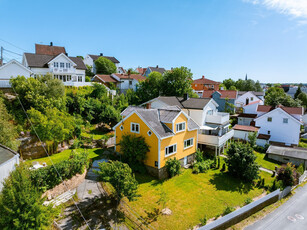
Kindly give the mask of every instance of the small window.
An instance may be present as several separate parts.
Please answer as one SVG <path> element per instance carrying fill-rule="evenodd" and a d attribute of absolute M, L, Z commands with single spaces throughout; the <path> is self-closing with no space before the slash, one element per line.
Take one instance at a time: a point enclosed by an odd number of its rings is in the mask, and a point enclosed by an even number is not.
<path fill-rule="evenodd" d="M 54 67 L 57 68 L 58 66 L 58 62 L 54 62 Z"/>
<path fill-rule="evenodd" d="M 60 64 L 60 68 L 64 68 L 64 63 L 61 62 Z"/>
<path fill-rule="evenodd" d="M 121 132 L 124 128 L 123 125 L 121 125 L 120 128 Z"/>
<path fill-rule="evenodd" d="M 169 146 L 165 148 L 165 156 L 168 156 L 172 154 L 176 153 L 177 149 L 177 144 L 175 144 L 170 146 Z"/>
<path fill-rule="evenodd" d="M 131 87 L 132 84 L 132 80 L 129 80 L 129 84 Z"/>
<path fill-rule="evenodd" d="M 191 138 L 184 141 L 184 149 L 188 148 L 193 146 L 194 138 Z"/>
<path fill-rule="evenodd" d="M 155 161 L 155 167 L 158 167 L 158 161 Z"/>
<path fill-rule="evenodd" d="M 180 132 L 185 130 L 185 122 L 180 123 L 176 124 L 176 132 Z"/>
<path fill-rule="evenodd" d="M 139 133 L 140 127 L 139 129 L 139 124 L 135 123 L 131 123 L 131 132 L 135 133 Z"/>
<path fill-rule="evenodd" d="M 251 101 L 255 100 L 253 99 L 255 98 L 251 97 Z"/>
<path fill-rule="evenodd" d="M 268 117 L 267 120 L 268 122 L 272 122 L 272 117 Z"/>
<path fill-rule="evenodd" d="M 283 118 L 283 123 L 287 124 L 288 122 L 288 118 Z"/>
<path fill-rule="evenodd" d="M 78 82 L 82 82 L 82 76 L 78 76 Z"/>
<path fill-rule="evenodd" d="M 270 136 L 270 131 L 268 131 L 267 132 Z"/>
<path fill-rule="evenodd" d="M 70 63 L 66 63 L 66 68 L 70 68 Z"/>
<path fill-rule="evenodd" d="M 208 110 L 207 113 L 207 115 L 213 115 L 213 110 Z"/>
<path fill-rule="evenodd" d="M 152 134 L 152 132 L 150 130 L 147 132 L 148 136 L 151 136 Z"/>

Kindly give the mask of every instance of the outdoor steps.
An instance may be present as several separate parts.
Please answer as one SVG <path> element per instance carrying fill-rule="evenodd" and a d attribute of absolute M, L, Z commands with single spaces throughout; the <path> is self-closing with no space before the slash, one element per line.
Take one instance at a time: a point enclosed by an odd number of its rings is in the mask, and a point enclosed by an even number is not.
<path fill-rule="evenodd" d="M 59 204 L 65 203 L 71 199 L 74 195 L 76 193 L 76 189 L 72 189 L 74 190 L 69 190 L 66 192 L 60 195 L 52 200 L 48 201 L 45 201 L 44 204 L 45 205 L 53 204 L 55 207 L 61 205 Z"/>

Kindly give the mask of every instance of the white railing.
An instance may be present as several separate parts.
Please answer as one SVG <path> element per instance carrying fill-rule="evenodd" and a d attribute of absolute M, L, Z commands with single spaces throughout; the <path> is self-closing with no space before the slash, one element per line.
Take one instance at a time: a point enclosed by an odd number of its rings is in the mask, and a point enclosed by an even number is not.
<path fill-rule="evenodd" d="M 86 86 L 92 86 L 92 83 L 90 82 L 75 82 L 70 81 L 66 82 L 63 82 L 64 85 L 67 86 L 79 87 Z"/>
<path fill-rule="evenodd" d="M 226 143 L 226 141 L 232 138 L 234 134 L 234 130 L 231 130 L 225 134 L 221 136 L 210 135 L 202 134 L 198 134 L 198 143 L 203 144 L 209 145 L 212 146 L 220 146 L 225 143 Z"/>
<path fill-rule="evenodd" d="M 223 124 L 228 121 L 229 121 L 229 113 L 226 113 L 218 112 L 212 115 L 206 115 L 206 117 L 205 121 L 209 123 L 222 124 Z"/>
<path fill-rule="evenodd" d="M 77 71 L 73 68 L 49 68 L 49 72 L 52 73 L 70 73 L 72 74 L 76 72 Z"/>
<path fill-rule="evenodd" d="M 11 88 L 11 86 L 9 82 L 9 80 L 0 80 L 0 88 Z"/>

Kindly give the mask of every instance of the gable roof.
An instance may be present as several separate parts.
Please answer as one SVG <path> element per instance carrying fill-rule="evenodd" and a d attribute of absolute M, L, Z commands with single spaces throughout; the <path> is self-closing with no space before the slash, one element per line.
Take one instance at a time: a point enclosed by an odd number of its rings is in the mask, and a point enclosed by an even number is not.
<path fill-rule="evenodd" d="M 256 118 L 257 116 L 257 114 L 250 114 L 242 113 L 238 115 L 238 117 L 251 118 Z"/>
<path fill-rule="evenodd" d="M 201 109 L 201 110 L 213 99 L 203 98 L 188 98 L 187 100 L 183 100 L 185 99 L 181 97 L 169 96 L 159 96 L 157 99 L 170 106 L 178 106 L 179 108 L 192 109 Z"/>
<path fill-rule="evenodd" d="M 259 128 L 253 126 L 241 125 L 236 124 L 233 128 L 235 130 L 246 131 L 250 132 L 254 132 L 259 130 Z"/>
<path fill-rule="evenodd" d="M 118 80 L 112 77 L 112 75 L 107 75 L 97 74 L 92 78 L 96 78 L 95 77 L 102 81 L 103 82 L 107 83 L 112 82 L 110 83 L 115 83 L 119 82 Z"/>
<path fill-rule="evenodd" d="M 138 67 L 136 70 L 138 71 L 136 72 L 139 72 L 142 76 L 144 74 L 147 68 Z"/>
<path fill-rule="evenodd" d="M 52 55 L 38 54 L 28 53 L 24 53 L 24 57 L 25 57 L 29 67 L 44 68 L 48 68 L 48 63 L 53 59 L 59 55 L 54 56 Z M 86 70 L 86 67 L 81 57 L 67 57 L 78 66 L 75 67 L 78 69 Z"/>
<path fill-rule="evenodd" d="M 114 73 L 114 75 L 115 75 L 121 79 L 130 79 L 128 78 L 134 79 L 138 81 L 146 80 L 146 77 L 145 77 L 140 74 L 133 74 L 127 75 L 129 74 L 124 74 Z"/>
<path fill-rule="evenodd" d="M 264 112 L 266 113 L 272 111 L 277 108 L 280 108 L 289 114 L 292 114 L 303 115 L 303 107 L 287 107 L 281 106 L 281 105 L 276 107 L 265 105 L 258 105 L 257 110 L 257 112 Z"/>
<path fill-rule="evenodd" d="M 255 96 L 264 96 L 265 93 L 263 92 L 249 91 L 238 91 L 238 96 L 241 96 L 246 93 L 249 92 L 253 93 Z"/>
<path fill-rule="evenodd" d="M 258 101 L 254 101 L 250 103 L 243 106 L 243 107 L 255 104 L 259 103 L 263 100 L 256 100 Z"/>
<path fill-rule="evenodd" d="M 307 149 L 301 148 L 282 147 L 278 146 L 270 145 L 266 153 L 271 154 L 279 155 L 281 156 L 292 157 L 294 158 L 307 160 Z"/>
<path fill-rule="evenodd" d="M 55 56 L 61 53 L 64 53 L 65 55 L 66 51 L 65 48 L 60 46 L 47 45 L 35 44 L 35 50 L 36 52 L 34 53 L 39 54 Z"/>
<path fill-rule="evenodd" d="M 270 114 L 277 110 L 279 110 L 285 114 L 296 122 L 300 124 L 302 124 L 300 120 L 299 120 L 291 114 L 286 111 L 282 108 L 280 107 L 278 107 L 274 109 L 256 118 L 254 121 L 261 119 L 266 116 L 264 116 L 265 114 Z"/>
<path fill-rule="evenodd" d="M 205 78 L 205 76 L 202 76 L 202 78 L 197 79 L 193 81 L 193 84 L 205 84 L 216 85 L 218 84 L 219 86 L 220 82 L 218 82 Z"/>
<path fill-rule="evenodd" d="M 162 74 L 166 71 L 165 68 L 155 67 L 147 67 L 153 72 L 158 72 Z"/>
<path fill-rule="evenodd" d="M 15 64 L 27 71 L 31 74 L 33 74 L 33 72 L 29 69 L 16 60 L 14 59 L 11 60 L 5 64 L 1 66 L 0 65 L 0 70 L 5 68 L 9 66 L 7 65 L 14 64 Z"/>
<path fill-rule="evenodd" d="M 237 97 L 237 91 L 233 90 L 217 90 L 219 91 L 211 90 L 204 90 L 203 93 L 203 98 L 212 98 L 212 94 L 216 92 L 220 93 L 221 94 L 221 98 L 223 98 L 236 99 Z"/>
<path fill-rule="evenodd" d="M 103 57 L 108 59 L 114 63 L 120 63 L 115 57 L 107 56 L 93 55 L 89 54 L 89 56 L 94 60 L 92 61 L 96 61 L 99 57 Z"/>

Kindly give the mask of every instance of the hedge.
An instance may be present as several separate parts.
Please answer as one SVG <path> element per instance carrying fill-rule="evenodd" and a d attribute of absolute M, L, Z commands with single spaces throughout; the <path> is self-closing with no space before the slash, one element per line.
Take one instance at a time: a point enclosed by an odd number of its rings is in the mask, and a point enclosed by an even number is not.
<path fill-rule="evenodd" d="M 46 167 L 31 171 L 31 179 L 34 185 L 41 190 L 44 191 L 51 189 L 62 182 L 62 180 L 66 180 L 71 178 L 77 174 L 82 174 L 85 168 L 87 168 L 89 163 L 88 158 L 88 153 L 74 153 L 73 150 L 70 157 L 68 160 L 64 160 L 58 163 Z M 58 172 L 60 175 L 59 177 Z"/>

